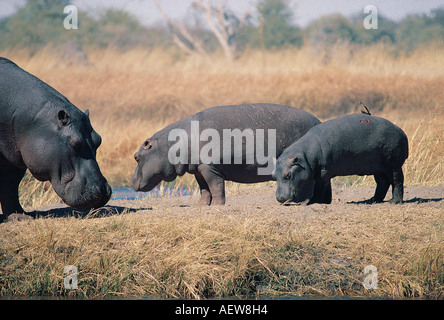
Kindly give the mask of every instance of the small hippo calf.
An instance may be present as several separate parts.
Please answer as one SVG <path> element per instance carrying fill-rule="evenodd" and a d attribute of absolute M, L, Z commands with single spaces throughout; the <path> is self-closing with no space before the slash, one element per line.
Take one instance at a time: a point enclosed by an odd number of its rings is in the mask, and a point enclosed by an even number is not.
<path fill-rule="evenodd" d="M 244 105 L 222 106 L 210 108 L 170 125 L 143 142 L 141 147 L 134 157 L 138 164 L 131 182 L 133 188 L 137 191 L 149 191 L 162 181 L 171 181 L 187 173 L 194 174 L 201 191 L 201 204 L 225 204 L 225 180 L 241 183 L 254 183 L 272 180 L 271 174 L 273 170 L 271 159 L 276 158 L 290 145 L 305 134 L 309 129 L 321 122 L 316 117 L 305 111 L 283 105 L 269 104 L 246 104 Z"/>
<path fill-rule="evenodd" d="M 374 203 L 383 202 L 390 185 L 392 185 L 393 198 L 389 202 L 396 203 L 403 203 L 403 176 L 402 165 L 408 157 L 408 140 L 406 134 L 398 127 L 386 119 L 364 114 L 354 114 L 327 121 L 312 128 L 301 138 L 286 149 L 278 159 L 273 174 L 278 183 L 276 197 L 279 202 L 283 202 L 297 198 L 300 191 L 306 192 L 307 185 L 311 187 L 312 193 L 309 203 L 323 202 L 322 195 L 326 185 L 330 185 L 330 179 L 336 176 L 357 175 L 374 175 L 377 185 L 374 196 L 367 202 Z"/>

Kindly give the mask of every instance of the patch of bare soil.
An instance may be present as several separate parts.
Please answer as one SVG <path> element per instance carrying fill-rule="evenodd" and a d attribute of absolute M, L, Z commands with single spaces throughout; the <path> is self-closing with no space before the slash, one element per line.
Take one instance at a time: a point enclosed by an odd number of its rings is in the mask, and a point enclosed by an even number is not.
<path fill-rule="evenodd" d="M 275 199 L 275 186 L 263 186 L 251 188 L 241 188 L 234 194 L 227 193 L 225 206 L 198 206 L 199 195 L 178 197 L 170 196 L 159 198 L 148 198 L 136 200 L 111 200 L 104 209 L 94 211 L 95 215 L 121 213 L 126 209 L 132 212 L 142 210 L 159 211 L 172 210 L 208 212 L 215 211 L 228 213 L 246 209 L 275 211 L 282 214 L 286 213 L 303 212 L 304 216 L 321 211 L 326 213 L 339 211 L 345 214 L 375 208 L 381 209 L 392 205 L 386 202 L 391 198 L 391 191 L 388 192 L 384 204 L 366 204 L 365 201 L 373 196 L 375 187 L 333 187 L 332 204 L 315 204 L 309 205 L 293 203 L 282 205 Z M 404 202 L 401 206 L 407 209 L 418 207 L 426 207 L 443 208 L 444 198 L 444 185 L 438 186 L 407 186 L 404 190 Z M 35 211 L 28 213 L 32 216 L 63 216 L 72 214 L 82 216 L 92 213 L 88 210 L 74 210 L 61 203 L 56 203 L 38 208 Z M 9 220 L 26 219 L 23 215 L 11 215 Z"/>
<path fill-rule="evenodd" d="M 366 208 L 392 206 L 387 202 L 391 196 L 390 189 L 384 203 L 371 205 L 363 202 L 373 196 L 375 187 L 333 187 L 333 196 L 332 203 L 328 205 L 324 204 L 319 204 L 307 205 L 290 203 L 292 204 L 282 205 L 275 199 L 275 186 L 266 186 L 258 188 L 245 188 L 241 189 L 234 194 L 227 193 L 226 204 L 222 206 L 199 207 L 198 202 L 200 196 L 189 196 L 156 198 L 137 200 L 116 200 L 110 201 L 108 205 L 126 207 L 139 210 L 147 209 L 154 210 L 163 210 L 167 208 L 183 211 L 192 209 L 209 211 L 214 210 L 226 212 L 237 211 L 246 207 L 260 209 L 266 209 L 275 210 L 280 213 L 299 211 L 316 212 L 320 210 L 328 211 L 333 210 L 333 211 L 354 212 Z M 442 208 L 444 200 L 444 185 L 431 187 L 425 186 L 406 186 L 404 192 L 404 202 L 401 206 L 406 208 L 413 208 L 417 206 L 426 207 L 435 207 Z"/>

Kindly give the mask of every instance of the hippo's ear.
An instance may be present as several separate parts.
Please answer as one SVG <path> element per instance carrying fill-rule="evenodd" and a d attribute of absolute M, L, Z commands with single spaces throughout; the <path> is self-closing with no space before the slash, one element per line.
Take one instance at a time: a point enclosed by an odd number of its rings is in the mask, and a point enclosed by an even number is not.
<path fill-rule="evenodd" d="M 86 109 L 85 112 L 86 115 L 89 119 L 89 109 Z"/>
<path fill-rule="evenodd" d="M 65 110 L 60 110 L 58 113 L 58 117 L 59 125 L 61 126 L 65 126 L 69 121 L 69 117 Z"/>

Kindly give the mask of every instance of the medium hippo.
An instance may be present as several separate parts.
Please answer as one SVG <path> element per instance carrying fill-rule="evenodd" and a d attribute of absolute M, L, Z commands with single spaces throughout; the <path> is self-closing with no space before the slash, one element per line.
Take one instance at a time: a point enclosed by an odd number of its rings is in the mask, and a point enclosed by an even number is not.
<path fill-rule="evenodd" d="M 101 138 L 93 129 L 90 122 L 88 112 L 84 113 L 78 109 L 57 91 L 36 77 L 28 73 L 6 58 L 0 58 L 0 199 L 3 215 L 7 216 L 13 213 L 24 213 L 23 209 L 19 202 L 18 193 L 18 186 L 27 168 L 35 178 L 41 181 L 50 181 L 55 191 L 65 203 L 74 208 L 82 209 L 104 206 L 111 197 L 111 189 L 106 180 L 103 176 L 96 161 L 96 151 L 101 143 Z"/>
<path fill-rule="evenodd" d="M 137 191 L 148 191 L 152 189 L 162 181 L 172 181 L 178 176 L 183 176 L 186 172 L 194 174 L 200 188 L 201 196 L 200 204 L 225 204 L 225 180 L 241 183 L 254 183 L 272 180 L 271 174 L 274 168 L 272 158 L 276 159 L 283 151 L 287 147 L 302 136 L 311 128 L 321 122 L 316 117 L 302 110 L 287 106 L 272 104 L 244 104 L 242 105 L 220 106 L 210 108 L 172 124 L 155 134 L 144 142 L 139 150 L 134 156 L 138 164 L 131 181 L 132 187 Z"/>
<path fill-rule="evenodd" d="M 312 190 L 309 203 L 323 202 L 322 195 L 330 184 L 330 179 L 336 176 L 357 175 L 374 175 L 377 185 L 375 195 L 368 202 L 382 202 L 391 184 L 393 194 L 392 203 L 403 203 L 403 175 L 402 166 L 408 156 L 408 139 L 403 131 L 388 120 L 366 114 L 354 114 L 327 121 L 311 129 L 300 139 L 294 143 L 284 151 L 277 161 L 275 170 L 273 174 L 278 183 L 276 197 L 279 202 L 284 202 L 298 197 L 299 192 L 306 192 L 308 184 Z"/>

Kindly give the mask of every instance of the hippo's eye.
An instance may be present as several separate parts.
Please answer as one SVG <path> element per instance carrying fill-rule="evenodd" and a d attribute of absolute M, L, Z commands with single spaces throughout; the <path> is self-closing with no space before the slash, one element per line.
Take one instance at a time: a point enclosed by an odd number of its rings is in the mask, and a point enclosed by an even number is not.
<path fill-rule="evenodd" d="M 152 146 L 152 141 L 150 140 L 146 140 L 143 145 L 143 149 L 146 150 L 150 149 Z"/>
<path fill-rule="evenodd" d="M 291 176 L 291 172 L 285 172 L 283 176 L 284 179 L 286 180 L 290 180 Z"/>

